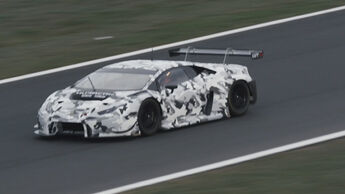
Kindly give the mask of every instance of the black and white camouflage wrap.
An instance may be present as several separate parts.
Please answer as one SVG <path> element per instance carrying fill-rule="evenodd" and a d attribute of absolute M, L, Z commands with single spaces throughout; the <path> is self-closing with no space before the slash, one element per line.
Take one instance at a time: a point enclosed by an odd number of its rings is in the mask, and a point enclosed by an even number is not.
<path fill-rule="evenodd" d="M 60 133 L 59 123 L 63 122 L 68 123 L 82 123 L 84 131 L 81 133 L 86 137 L 103 137 L 126 136 L 132 136 L 141 135 L 137 121 L 137 114 L 141 104 L 146 98 L 154 98 L 159 102 L 162 112 L 162 117 L 161 128 L 165 130 L 190 125 L 197 123 L 219 119 L 230 116 L 227 103 L 229 89 L 235 80 L 243 80 L 249 83 L 252 79 L 249 74 L 247 68 L 241 65 L 229 64 L 199 63 L 195 62 L 151 60 L 134 60 L 116 63 L 102 68 L 139 69 L 153 70 L 158 72 L 151 76 L 150 81 L 146 84 L 144 88 L 138 91 L 117 91 L 104 93 L 100 92 L 86 91 L 81 91 L 71 86 L 55 92 L 48 97 L 39 110 L 38 115 L 38 123 L 36 126 L 35 134 L 46 136 L 53 136 Z M 148 89 L 151 83 L 163 72 L 174 67 L 180 66 L 195 66 L 207 68 L 215 72 L 213 74 L 201 73 L 192 79 L 185 82 L 181 82 L 175 90 L 165 89 L 158 91 Z M 79 94 L 89 96 L 99 96 L 101 100 L 75 100 L 71 96 Z M 206 115 L 205 110 L 210 93 L 213 93 L 212 110 Z"/>

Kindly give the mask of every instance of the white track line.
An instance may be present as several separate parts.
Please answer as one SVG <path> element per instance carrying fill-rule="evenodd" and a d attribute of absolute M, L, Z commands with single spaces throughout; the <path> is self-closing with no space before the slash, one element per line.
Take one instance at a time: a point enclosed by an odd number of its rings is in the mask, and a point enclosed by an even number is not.
<path fill-rule="evenodd" d="M 237 33 L 265 27 L 288 22 L 302 19 L 306 18 L 325 14 L 338 11 L 345 10 L 345 6 L 342 6 L 334 8 L 325 10 L 293 17 L 273 21 L 250 26 L 232 30 L 222 32 L 200 37 L 182 41 L 150 48 L 140 50 L 122 54 L 94 60 L 66 66 L 38 72 L 0 80 L 0 84 L 3 84 L 30 78 L 49 74 L 63 71 L 91 65 L 112 60 L 120 59 L 141 54 L 148 53 L 152 51 L 152 49 L 155 51 L 187 44 L 219 37 Z"/>
<path fill-rule="evenodd" d="M 228 166 L 259 158 L 267 156 L 274 154 L 291 150 L 327 141 L 345 136 L 345 130 L 338 132 L 306 140 L 278 147 L 262 151 L 223 161 L 214 163 L 207 165 L 191 169 L 163 176 L 147 180 L 142 181 L 135 183 L 115 188 L 96 193 L 97 194 L 109 194 L 118 193 L 131 190 L 138 188 L 155 184 L 187 176 L 207 171 L 213 170 L 219 168 Z"/>
<path fill-rule="evenodd" d="M 114 37 L 112 36 L 105 36 L 101 37 L 96 37 L 92 39 L 94 40 L 102 40 L 111 39 Z"/>

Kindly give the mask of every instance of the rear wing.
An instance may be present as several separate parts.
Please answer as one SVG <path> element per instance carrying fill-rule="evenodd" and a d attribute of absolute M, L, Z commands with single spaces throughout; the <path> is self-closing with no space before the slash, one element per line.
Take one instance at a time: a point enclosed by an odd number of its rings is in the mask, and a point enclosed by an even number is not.
<path fill-rule="evenodd" d="M 250 57 L 253 59 L 258 59 L 263 58 L 264 53 L 263 50 L 255 50 L 235 49 L 230 48 L 224 49 L 200 49 L 189 47 L 185 48 L 180 48 L 169 50 L 169 56 L 173 57 L 174 56 L 185 55 L 185 62 L 187 59 L 188 55 L 223 55 L 224 57 L 224 64 L 226 61 L 226 57 L 229 56 L 243 56 Z"/>

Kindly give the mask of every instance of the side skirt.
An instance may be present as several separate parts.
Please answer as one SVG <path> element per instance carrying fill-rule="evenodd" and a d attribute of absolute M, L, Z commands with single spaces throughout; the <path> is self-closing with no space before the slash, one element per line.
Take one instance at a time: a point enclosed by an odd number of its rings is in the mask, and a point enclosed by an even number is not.
<path fill-rule="evenodd" d="M 198 115 L 192 115 L 180 117 L 173 121 L 174 122 L 168 121 L 166 121 L 162 120 L 162 124 L 161 128 L 164 130 L 168 130 L 172 129 L 177 128 L 188 126 L 195 124 L 207 122 L 224 118 L 224 115 L 221 113 L 217 112 L 213 112 L 209 115 L 204 115 L 206 114 Z"/>

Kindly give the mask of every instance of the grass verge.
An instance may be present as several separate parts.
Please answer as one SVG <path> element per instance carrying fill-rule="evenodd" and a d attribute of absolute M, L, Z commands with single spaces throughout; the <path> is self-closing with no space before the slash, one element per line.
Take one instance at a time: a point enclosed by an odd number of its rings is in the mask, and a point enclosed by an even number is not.
<path fill-rule="evenodd" d="M 234 193 L 238 194 L 257 193 L 287 194 L 292 193 L 343 193 L 345 189 L 345 138 L 343 138 L 300 149 L 278 154 L 232 166 L 227 167 L 182 178 L 126 192 L 129 194 L 157 193 L 161 194 L 176 193 L 200 194 L 205 193 Z"/>
<path fill-rule="evenodd" d="M 182 0 L 171 1 L 167 0 L 148 0 L 144 1 L 138 0 L 119 0 L 115 1 L 107 0 L 94 1 L 90 0 L 17 0 L 15 1 L 0 1 L 0 79 L 90 60 L 139 49 L 177 41 L 268 21 L 339 6 L 345 4 L 345 0 L 217 0 L 213 1 L 203 0 L 188 1 Z M 101 40 L 95 41 L 94 37 L 113 36 L 112 39 Z"/>

